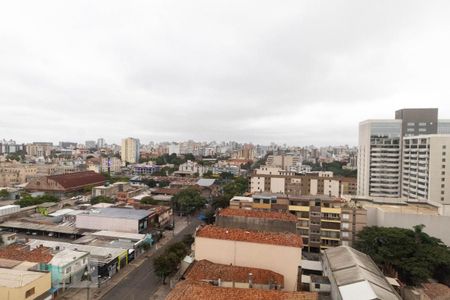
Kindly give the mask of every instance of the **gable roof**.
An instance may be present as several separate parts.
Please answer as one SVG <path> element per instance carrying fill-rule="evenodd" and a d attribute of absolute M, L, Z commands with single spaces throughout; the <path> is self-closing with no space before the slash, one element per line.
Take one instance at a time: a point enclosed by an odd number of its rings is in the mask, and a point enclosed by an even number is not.
<path fill-rule="evenodd" d="M 224 281 L 235 282 L 248 282 L 250 272 L 252 275 L 252 281 L 256 284 L 270 284 L 270 283 L 283 286 L 284 284 L 284 276 L 278 273 L 269 270 L 257 268 L 218 264 L 212 262 L 207 260 L 202 260 L 194 262 L 194 263 L 185 276 L 187 279 L 191 279 L 196 281 L 209 280 L 216 280 L 220 279 Z"/>
<path fill-rule="evenodd" d="M 224 228 L 212 225 L 207 225 L 197 230 L 196 236 L 214 239 L 229 240 L 240 241 L 244 242 L 268 244 L 275 245 L 301 248 L 303 245 L 302 239 L 299 235 L 291 233 L 270 232 L 264 231 L 252 231 L 236 228 Z"/>
<path fill-rule="evenodd" d="M 83 172 L 79 172 L 66 174 L 54 175 L 48 176 L 47 179 L 55 181 L 66 189 L 71 189 L 85 186 L 90 185 L 94 185 L 103 184 L 106 180 L 104 176 L 93 171 L 87 171 Z"/>
<path fill-rule="evenodd" d="M 166 300 L 207 300 L 211 299 L 218 300 L 227 300 L 231 299 L 250 300 L 254 299 L 263 300 L 318 300 L 318 294 L 310 292 L 291 292 L 275 290 L 271 290 L 236 288 L 229 288 L 213 286 L 207 283 L 190 280 L 186 280 L 178 283 L 172 291 L 167 295 Z"/>
<path fill-rule="evenodd" d="M 246 217 L 253 218 L 271 219 L 276 220 L 288 221 L 297 222 L 297 217 L 292 214 L 285 212 L 279 212 L 258 210 L 238 209 L 226 208 L 219 211 L 218 215 L 227 217 L 228 216 Z"/>
<path fill-rule="evenodd" d="M 369 256 L 350 247 L 346 246 L 338 246 L 340 247 L 330 248 L 324 251 L 323 256 L 328 263 L 331 270 L 331 276 L 336 283 L 343 299 L 375 299 L 369 295 L 375 295 L 377 299 L 401 299 L 397 294 L 393 288 L 388 282 L 384 275 Z M 355 298 L 355 295 L 361 298 Z"/>

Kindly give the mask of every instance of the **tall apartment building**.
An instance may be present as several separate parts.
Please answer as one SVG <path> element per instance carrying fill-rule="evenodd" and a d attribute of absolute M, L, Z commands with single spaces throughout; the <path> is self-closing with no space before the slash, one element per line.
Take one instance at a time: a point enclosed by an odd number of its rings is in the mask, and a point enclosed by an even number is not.
<path fill-rule="evenodd" d="M 93 149 L 97 148 L 97 145 L 95 141 L 93 140 L 87 140 L 85 143 L 86 148 L 89 149 Z"/>
<path fill-rule="evenodd" d="M 402 120 L 368 120 L 360 123 L 359 128 L 359 142 L 357 184 L 357 194 L 361 196 L 394 197 L 400 197 L 401 157 Z"/>
<path fill-rule="evenodd" d="M 402 196 L 410 200 L 427 201 L 438 204 L 450 205 L 450 169 L 449 165 L 450 159 L 450 135 L 444 135 L 436 134 L 434 135 L 423 135 L 407 137 L 404 138 L 402 169 Z"/>
<path fill-rule="evenodd" d="M 139 161 L 139 150 L 140 146 L 139 139 L 129 137 L 129 138 L 124 139 L 122 140 L 121 153 L 121 158 L 123 163 L 138 163 Z"/>
<path fill-rule="evenodd" d="M 450 136 L 450 120 L 438 120 L 438 108 L 425 108 L 423 109 L 404 109 L 396 111 L 394 120 L 369 120 L 360 123 L 359 130 L 358 175 L 358 187 L 357 192 L 358 196 L 403 197 L 409 200 L 444 204 L 447 195 L 446 184 L 449 174 L 445 173 L 446 152 L 438 147 L 447 147 L 447 141 Z"/>
<path fill-rule="evenodd" d="M 299 156 L 293 155 L 269 155 L 267 158 L 266 164 L 267 166 L 280 168 L 284 170 L 289 170 L 293 167 L 298 166 L 296 165 L 300 162 L 299 160 Z"/>
<path fill-rule="evenodd" d="M 339 197 L 345 194 L 353 195 L 356 194 L 356 179 L 343 177 L 333 177 L 333 172 L 321 172 L 302 175 L 298 175 L 294 172 L 289 171 L 285 171 L 279 168 L 264 166 L 262 166 L 250 176 L 250 192 L 253 193 L 263 192 L 270 193 L 276 193 L 299 196 L 300 195 L 325 195 Z"/>
<path fill-rule="evenodd" d="M 104 138 L 98 138 L 97 141 L 97 148 L 99 149 L 104 148 L 106 144 Z"/>

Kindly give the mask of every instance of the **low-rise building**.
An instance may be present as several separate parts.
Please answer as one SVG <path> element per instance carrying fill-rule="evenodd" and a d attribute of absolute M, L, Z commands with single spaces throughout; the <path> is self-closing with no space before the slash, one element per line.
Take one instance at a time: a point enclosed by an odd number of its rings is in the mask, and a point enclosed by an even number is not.
<path fill-rule="evenodd" d="M 0 268 L 0 299 L 5 300 L 23 300 L 44 299 L 48 299 L 47 296 L 51 297 L 50 291 L 51 287 L 51 274 L 47 272 Z"/>
<path fill-rule="evenodd" d="M 147 232 L 149 227 L 148 224 L 150 216 L 154 214 L 155 210 L 142 210 L 122 208 L 101 208 L 103 209 L 98 209 L 87 211 L 83 214 L 76 215 L 76 228 L 95 230 L 106 230 L 122 232 L 137 233 L 143 233 Z"/>
<path fill-rule="evenodd" d="M 67 174 L 46 176 L 32 179 L 26 187 L 26 191 L 38 191 L 61 194 L 69 192 L 79 191 L 88 188 L 95 186 L 103 185 L 105 182 L 105 178 L 103 175 L 96 173 L 92 171 L 86 171 L 84 172 L 79 172 Z"/>
<path fill-rule="evenodd" d="M 166 300 L 208 300 L 213 299 L 218 300 L 241 299 L 275 300 L 318 300 L 318 293 L 270 290 L 253 289 L 233 288 L 217 287 L 208 283 L 190 280 L 185 280 L 178 283 L 175 287 L 167 296 Z"/>
<path fill-rule="evenodd" d="M 226 228 L 238 228 L 251 230 L 255 230 L 279 232 L 287 232 L 296 233 L 297 231 L 296 227 L 297 221 L 297 217 L 294 215 L 287 212 L 281 212 L 258 210 L 234 209 L 226 208 L 219 211 L 216 215 L 216 220 L 215 225 Z"/>
<path fill-rule="evenodd" d="M 251 231 L 234 228 L 224 228 L 216 226 L 208 225 L 197 230 L 195 241 L 195 260 L 201 260 L 205 259 L 215 263 L 224 264 L 229 264 L 246 267 L 251 267 L 271 270 L 284 276 L 284 289 L 287 291 L 296 291 L 298 282 L 298 269 L 301 264 L 302 240 L 300 236 L 290 233 L 281 233 L 257 231 Z M 274 253 L 277 254 L 275 259 Z"/>
<path fill-rule="evenodd" d="M 356 299 L 365 300 L 374 299 L 399 300 L 401 298 L 369 256 L 350 247 L 346 246 L 342 246 L 325 250 L 322 255 L 323 270 L 324 274 L 328 277 L 331 285 L 331 298 L 334 300 L 351 300 Z"/>

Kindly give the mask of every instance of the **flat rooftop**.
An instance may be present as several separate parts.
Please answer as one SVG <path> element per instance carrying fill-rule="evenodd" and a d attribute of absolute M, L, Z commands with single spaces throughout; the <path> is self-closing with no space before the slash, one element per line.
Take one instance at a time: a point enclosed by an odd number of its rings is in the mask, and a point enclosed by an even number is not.
<path fill-rule="evenodd" d="M 146 235 L 144 234 L 127 233 L 121 232 L 109 231 L 101 230 L 103 231 L 99 231 L 91 233 L 90 234 L 90 235 L 99 237 L 103 237 L 117 239 L 125 239 L 133 241 L 139 241 L 145 239 Z"/>
<path fill-rule="evenodd" d="M 48 273 L 31 271 L 18 270 L 14 269 L 0 268 L 0 287 L 17 288 L 25 286 L 32 282 L 41 278 L 45 276 L 49 276 Z"/>
<path fill-rule="evenodd" d="M 112 218 L 129 219 L 138 220 L 146 218 L 154 212 L 153 210 L 128 209 L 126 208 L 115 208 L 109 207 L 111 208 L 103 208 L 91 210 L 85 215 L 99 217 Z"/>
<path fill-rule="evenodd" d="M 72 226 L 62 225 L 40 224 L 33 223 L 29 222 L 15 221 L 7 221 L 0 224 L 0 227 L 7 228 L 19 229 L 33 231 L 38 231 L 53 232 L 67 234 L 79 234 L 80 232 L 78 229 Z"/>
<path fill-rule="evenodd" d="M 226 208 L 219 211 L 218 215 L 227 217 L 230 216 L 255 218 L 266 219 L 278 220 L 287 221 L 297 222 L 297 217 L 292 214 L 284 212 L 277 212 L 258 210 L 236 209 Z"/>
<path fill-rule="evenodd" d="M 291 233 L 284 233 L 261 231 L 253 231 L 235 228 L 224 228 L 212 225 L 207 225 L 197 230 L 196 235 L 197 237 L 201 237 L 215 239 L 239 241 L 243 242 L 267 244 L 275 245 L 301 248 L 303 245 L 302 238 L 298 235 Z"/>
<path fill-rule="evenodd" d="M 385 212 L 397 213 L 404 214 L 414 214 L 435 215 L 439 215 L 438 208 L 431 205 L 425 204 L 419 204 L 409 203 L 406 205 L 384 204 L 381 204 L 368 202 L 363 204 L 363 207 L 367 209 L 371 207 L 377 208 Z"/>

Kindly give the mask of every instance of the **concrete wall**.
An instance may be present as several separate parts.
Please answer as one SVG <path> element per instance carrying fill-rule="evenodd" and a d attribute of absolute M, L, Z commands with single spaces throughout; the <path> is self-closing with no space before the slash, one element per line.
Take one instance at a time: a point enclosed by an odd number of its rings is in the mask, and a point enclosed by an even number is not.
<path fill-rule="evenodd" d="M 273 193 L 285 193 L 285 178 L 270 178 L 270 191 Z"/>
<path fill-rule="evenodd" d="M 113 218 L 101 217 L 93 215 L 85 215 L 81 214 L 76 216 L 76 222 L 75 224 L 76 228 L 98 230 L 105 230 L 123 232 L 135 233 L 139 233 L 138 220 L 129 219 Z"/>
<path fill-rule="evenodd" d="M 270 270 L 284 275 L 284 290 L 289 291 L 297 291 L 297 285 L 298 268 L 301 264 L 301 248 L 273 245 L 226 240 L 213 239 L 201 237 L 196 237 L 195 242 L 195 260 L 207 259 L 215 263 L 239 266 L 260 268 Z"/>
<path fill-rule="evenodd" d="M 434 237 L 441 239 L 446 245 L 450 245 L 450 234 L 447 232 L 450 227 L 450 216 L 449 216 L 418 214 L 407 214 L 403 213 L 386 212 L 378 208 L 369 207 L 371 208 L 367 208 L 367 225 L 370 226 L 397 227 L 411 229 L 414 225 L 425 224 L 424 232 Z"/>
<path fill-rule="evenodd" d="M 257 218 L 237 216 L 222 216 L 218 215 L 216 219 L 216 225 L 221 227 L 232 228 L 238 228 L 250 230 L 256 230 L 278 232 L 289 232 L 296 233 L 296 222 L 279 220 L 274 220 L 261 218 Z"/>

